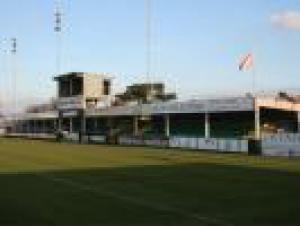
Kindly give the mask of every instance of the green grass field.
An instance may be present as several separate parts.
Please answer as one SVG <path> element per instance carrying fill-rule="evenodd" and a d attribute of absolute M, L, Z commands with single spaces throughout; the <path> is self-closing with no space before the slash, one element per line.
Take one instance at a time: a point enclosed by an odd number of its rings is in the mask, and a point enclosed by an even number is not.
<path fill-rule="evenodd" d="M 61 144 L 52 142 L 15 139 L 0 139 L 0 225 L 61 226 L 136 225 L 142 226 L 155 225 L 264 225 L 300 225 L 300 159 L 269 158 L 251 157 L 240 154 L 227 154 L 134 147 L 124 147 L 89 145 Z"/>

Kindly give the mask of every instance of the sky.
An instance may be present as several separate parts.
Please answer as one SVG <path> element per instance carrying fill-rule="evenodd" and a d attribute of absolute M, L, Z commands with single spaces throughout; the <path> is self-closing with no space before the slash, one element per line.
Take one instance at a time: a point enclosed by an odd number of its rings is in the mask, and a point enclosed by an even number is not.
<path fill-rule="evenodd" d="M 178 92 L 180 97 L 187 98 L 196 96 L 241 94 L 252 91 L 253 76 L 258 90 L 298 89 L 300 82 L 300 0 L 240 0 L 151 0 L 152 4 L 151 47 L 151 81 L 165 81 L 169 90 Z M 114 76 L 115 93 L 121 91 L 125 86 L 135 82 L 146 81 L 145 0 L 63 0 L 63 23 L 61 72 L 75 71 L 108 73 Z M 13 83 L 12 78 L 15 70 L 17 77 L 17 90 L 20 103 L 45 100 L 56 95 L 56 85 L 53 81 L 56 71 L 57 40 L 54 30 L 54 0 L 1 0 L 0 27 L 0 71 L 1 101 L 7 103 L 11 101 Z M 246 53 L 252 53 L 254 62 L 253 70 L 239 72 L 238 63 Z M 17 38 L 18 53 L 14 58 L 10 52 L 12 36 Z"/>

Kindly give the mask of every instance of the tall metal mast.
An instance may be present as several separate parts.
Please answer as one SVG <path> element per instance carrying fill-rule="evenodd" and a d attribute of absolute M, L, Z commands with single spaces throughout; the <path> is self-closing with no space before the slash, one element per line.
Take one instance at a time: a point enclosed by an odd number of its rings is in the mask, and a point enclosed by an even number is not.
<path fill-rule="evenodd" d="M 61 74 L 62 58 L 62 36 L 63 26 L 62 21 L 63 17 L 62 8 L 62 0 L 55 0 L 55 8 L 54 17 L 55 21 L 54 22 L 54 31 L 56 35 L 56 76 L 60 75 Z M 56 127 L 59 132 L 62 130 L 62 116 L 60 111 L 59 113 L 59 117 L 57 122 Z"/>
<path fill-rule="evenodd" d="M 13 37 L 12 39 L 11 37 L 11 53 L 12 59 L 11 57 L 12 63 L 12 91 L 13 101 L 12 99 L 13 106 L 15 129 L 17 129 L 17 118 L 18 106 L 17 85 L 18 85 L 17 82 L 17 38 Z M 15 132 L 17 132 L 16 130 Z"/>
<path fill-rule="evenodd" d="M 3 72 L 0 74 L 1 78 L 1 82 L 0 80 L 1 88 L 2 92 L 0 94 L 1 95 L 0 106 L 1 111 L 0 113 L 3 114 L 4 110 L 4 100 L 3 96 L 5 92 L 5 90 L 4 92 L 6 86 L 5 85 L 5 79 L 4 81 L 5 76 L 5 72 L 6 64 L 5 66 L 6 61 L 5 60 L 5 56 L 6 50 L 4 44 L 4 40 L 1 39 L 0 43 L 1 59 L 1 66 L 0 70 Z"/>
<path fill-rule="evenodd" d="M 147 91 L 147 98 L 145 98 L 149 101 L 151 101 L 153 97 L 153 90 L 151 78 L 152 68 L 152 2 L 153 4 L 152 0 L 145 0 L 145 28 L 146 54 L 146 58 L 145 56 L 146 62 L 146 82 L 149 83 L 149 94 Z"/>
<path fill-rule="evenodd" d="M 145 8 L 145 63 L 146 77 L 145 88 L 144 86 L 146 97 L 146 102 L 151 102 L 153 98 L 153 90 L 151 78 L 151 68 L 152 64 L 151 60 L 151 50 L 152 44 L 151 40 L 152 36 L 152 0 L 144 0 Z M 151 113 L 147 110 L 147 106 L 145 106 L 141 105 L 141 120 L 151 120 Z"/>
<path fill-rule="evenodd" d="M 146 82 L 149 83 L 150 87 L 149 88 L 149 94 L 147 95 L 147 99 L 151 101 L 152 97 L 152 92 L 153 90 L 151 78 L 152 68 L 152 0 L 145 0 L 145 27 L 146 55 L 145 60 L 146 58 Z"/>
<path fill-rule="evenodd" d="M 145 0 L 145 24 L 146 48 L 146 74 L 148 82 L 150 82 L 151 66 L 151 50 L 152 44 L 151 40 L 152 32 L 152 0 Z"/>
<path fill-rule="evenodd" d="M 62 4 L 62 0 L 55 0 L 55 9 L 54 16 L 55 18 L 54 31 L 56 34 L 56 75 L 58 75 L 61 73 L 62 61 L 62 38 L 63 24 L 62 19 L 63 21 Z"/>

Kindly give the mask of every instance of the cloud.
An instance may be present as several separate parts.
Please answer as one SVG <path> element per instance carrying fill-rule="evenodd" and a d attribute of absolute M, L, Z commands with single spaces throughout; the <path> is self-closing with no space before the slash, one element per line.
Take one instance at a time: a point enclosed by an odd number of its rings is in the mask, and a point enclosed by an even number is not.
<path fill-rule="evenodd" d="M 300 11 L 282 11 L 284 12 L 279 12 L 274 14 L 270 16 L 271 23 L 279 27 L 285 28 L 291 30 L 300 30 Z"/>

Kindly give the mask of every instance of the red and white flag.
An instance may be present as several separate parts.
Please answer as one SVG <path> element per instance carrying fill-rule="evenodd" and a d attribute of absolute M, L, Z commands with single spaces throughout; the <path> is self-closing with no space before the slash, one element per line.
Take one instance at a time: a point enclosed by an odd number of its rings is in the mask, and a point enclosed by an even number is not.
<path fill-rule="evenodd" d="M 248 53 L 247 55 L 242 58 L 240 63 L 239 65 L 239 69 L 240 71 L 245 70 L 246 70 L 250 69 L 253 65 L 253 57 L 251 53 Z"/>

